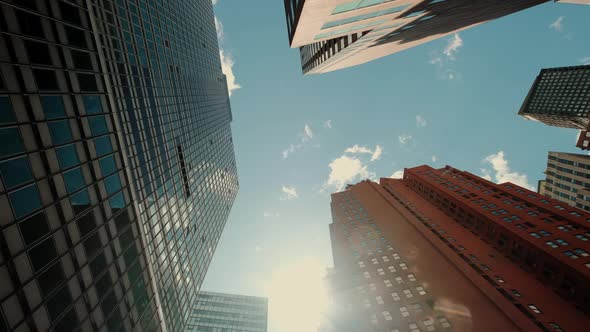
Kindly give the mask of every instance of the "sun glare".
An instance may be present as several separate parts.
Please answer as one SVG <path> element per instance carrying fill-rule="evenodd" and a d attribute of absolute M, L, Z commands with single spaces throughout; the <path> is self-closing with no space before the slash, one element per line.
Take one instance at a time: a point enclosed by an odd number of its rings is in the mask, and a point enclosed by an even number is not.
<path fill-rule="evenodd" d="M 266 294 L 269 298 L 269 318 L 270 330 L 285 332 L 316 332 L 321 323 L 322 317 L 328 306 L 328 296 L 326 287 L 323 279 L 326 271 L 325 267 L 316 259 L 308 257 L 275 269 L 272 273 L 265 289 Z"/>

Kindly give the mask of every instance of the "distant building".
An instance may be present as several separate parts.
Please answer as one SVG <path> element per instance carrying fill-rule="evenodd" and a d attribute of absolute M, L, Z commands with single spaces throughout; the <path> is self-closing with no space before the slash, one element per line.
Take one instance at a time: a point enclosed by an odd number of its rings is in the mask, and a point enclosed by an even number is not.
<path fill-rule="evenodd" d="M 556 1 L 562 3 L 577 4 L 581 4 L 590 5 L 590 0 L 558 0 Z"/>
<path fill-rule="evenodd" d="M 404 2 L 384 0 L 284 0 L 290 46 L 299 48 L 303 74 L 324 73 L 365 63 L 469 28 L 519 11 L 548 1 L 546 0 L 521 0 L 498 2 L 490 1 L 448 0 L 412 0 Z"/>
<path fill-rule="evenodd" d="M 560 152 L 549 152 L 546 173 L 545 186 L 539 188 L 541 194 L 587 211 L 590 211 L 590 155 L 585 155 Z"/>
<path fill-rule="evenodd" d="M 491 331 L 556 331 L 587 332 L 590 321 L 590 231 L 587 227 L 590 214 L 510 183 L 495 184 L 472 174 L 449 167 L 434 169 L 427 165 L 405 170 L 403 180 L 381 178 L 380 184 L 364 181 L 332 195 L 331 209 L 333 221 L 330 225 L 334 267 L 329 276 L 333 305 L 331 317 L 335 327 L 332 331 L 361 331 L 365 332 L 390 331 Z"/>
<path fill-rule="evenodd" d="M 188 332 L 212 332 L 216 331 L 247 332 L 267 332 L 268 299 L 266 298 L 210 292 L 199 292 L 196 305 L 190 314 L 189 323 L 185 331 Z"/>
<path fill-rule="evenodd" d="M 576 146 L 581 149 L 584 150 L 590 150 L 590 131 L 586 130 L 585 130 L 580 131 L 580 132 Z"/>
<path fill-rule="evenodd" d="M 539 121 L 551 126 L 586 130 L 589 124 L 590 100 L 590 65 L 542 69 L 532 86 L 518 114 L 527 119 Z"/>

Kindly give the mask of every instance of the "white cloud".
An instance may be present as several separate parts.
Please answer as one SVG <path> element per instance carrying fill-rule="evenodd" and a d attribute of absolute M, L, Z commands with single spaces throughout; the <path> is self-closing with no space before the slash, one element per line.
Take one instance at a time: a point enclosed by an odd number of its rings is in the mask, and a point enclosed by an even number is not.
<path fill-rule="evenodd" d="M 398 141 L 399 139 L 400 144 L 404 145 L 408 143 L 412 139 L 412 135 L 407 134 L 403 134 L 398 136 Z"/>
<path fill-rule="evenodd" d="M 312 139 L 313 137 L 313 132 L 309 125 L 307 124 L 305 124 L 304 129 L 304 134 L 303 139 L 305 140 Z"/>
<path fill-rule="evenodd" d="M 212 0 L 212 4 L 215 5 L 220 1 L 218 0 Z"/>
<path fill-rule="evenodd" d="M 375 177 L 375 173 L 369 171 L 367 166 L 358 158 L 345 155 L 343 155 L 338 158 L 333 160 L 329 165 L 331 171 L 326 185 L 334 188 L 339 191 L 343 189 L 346 184 L 351 184 L 360 180 Z"/>
<path fill-rule="evenodd" d="M 416 126 L 419 127 L 425 127 L 427 125 L 427 121 L 426 120 L 423 116 L 419 115 L 416 115 Z"/>
<path fill-rule="evenodd" d="M 328 120 L 324 122 L 323 127 L 327 129 L 331 129 L 332 127 L 332 120 Z"/>
<path fill-rule="evenodd" d="M 500 151 L 497 153 L 488 156 L 482 161 L 491 165 L 493 172 L 488 169 L 481 169 L 483 175 L 482 177 L 491 181 L 493 178 L 497 183 L 510 182 L 531 190 L 534 190 L 534 187 L 528 182 L 528 178 L 526 174 L 522 174 L 511 170 L 508 160 L 506 160 L 504 151 Z"/>
<path fill-rule="evenodd" d="M 356 154 L 371 154 L 371 157 L 370 162 L 375 161 L 380 159 L 383 152 L 383 148 L 379 145 L 376 145 L 374 150 L 364 146 L 360 146 L 357 144 L 353 145 L 355 146 L 350 147 L 345 150 L 345 153 Z"/>
<path fill-rule="evenodd" d="M 281 215 L 277 212 L 265 211 L 264 210 L 263 215 L 266 218 L 276 217 L 278 217 Z"/>
<path fill-rule="evenodd" d="M 376 145 L 375 149 L 371 157 L 371 160 L 369 161 L 375 161 L 380 159 L 383 151 L 382 147 L 380 145 Z"/>
<path fill-rule="evenodd" d="M 578 61 L 582 64 L 585 65 L 590 65 L 590 55 L 589 57 L 582 58 Z"/>
<path fill-rule="evenodd" d="M 398 170 L 394 172 L 390 177 L 390 178 L 399 179 L 403 178 L 404 170 Z"/>
<path fill-rule="evenodd" d="M 558 18 L 553 22 L 549 25 L 549 28 L 554 30 L 558 32 L 563 32 L 564 30 L 564 23 L 563 25 L 564 16 L 561 16 Z"/>
<path fill-rule="evenodd" d="M 222 71 L 226 76 L 227 83 L 229 96 L 231 96 L 234 91 L 241 88 L 241 84 L 237 83 L 235 75 L 233 69 L 235 63 L 231 53 L 223 49 L 224 36 L 224 32 L 223 25 L 219 19 L 215 16 L 215 23 L 219 45 L 219 51 Z M 213 1 L 213 4 L 216 4 L 216 1 Z"/>
<path fill-rule="evenodd" d="M 289 155 L 293 153 L 297 150 L 302 148 L 304 146 L 301 144 L 290 144 L 290 146 L 286 149 L 282 151 L 282 155 L 283 159 L 287 159 Z"/>
<path fill-rule="evenodd" d="M 290 187 L 283 185 L 282 186 L 282 193 L 283 193 L 280 198 L 280 200 L 292 200 L 298 198 L 298 195 L 296 190 L 294 187 Z"/>
<path fill-rule="evenodd" d="M 431 159 L 432 159 L 432 162 L 437 162 L 438 160 L 437 156 L 433 155 Z"/>
<path fill-rule="evenodd" d="M 463 45 L 463 41 L 458 33 L 455 33 L 448 41 L 447 45 L 444 50 L 443 53 L 449 58 L 453 60 L 454 60 L 454 55 Z"/>

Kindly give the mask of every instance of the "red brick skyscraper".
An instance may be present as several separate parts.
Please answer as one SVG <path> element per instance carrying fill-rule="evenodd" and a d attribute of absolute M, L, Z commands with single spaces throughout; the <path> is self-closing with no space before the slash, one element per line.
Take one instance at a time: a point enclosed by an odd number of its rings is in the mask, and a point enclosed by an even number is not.
<path fill-rule="evenodd" d="M 405 170 L 404 180 L 381 179 L 380 184 L 364 181 L 332 195 L 333 222 L 330 226 L 335 268 L 329 277 L 335 306 L 327 320 L 334 331 L 385 331 L 389 332 L 450 331 L 554 331 L 581 332 L 590 330 L 590 244 L 590 214 L 510 183 L 498 185 L 471 174 L 448 166 L 442 169 L 422 166 Z"/>

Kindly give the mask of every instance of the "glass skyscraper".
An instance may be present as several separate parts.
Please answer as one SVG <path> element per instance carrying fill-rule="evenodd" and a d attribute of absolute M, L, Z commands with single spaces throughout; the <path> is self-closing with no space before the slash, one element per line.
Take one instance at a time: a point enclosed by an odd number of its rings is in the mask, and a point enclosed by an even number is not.
<path fill-rule="evenodd" d="M 239 332 L 267 332 L 268 298 L 208 292 L 200 292 L 198 296 L 198 300 L 196 305 L 192 311 L 189 323 L 186 330 L 188 332 L 220 332 L 224 331 Z"/>
<path fill-rule="evenodd" d="M 0 249 L 0 331 L 80 331 L 184 330 L 201 284 L 238 189 L 238 184 L 230 126 L 232 118 L 225 78 L 221 70 L 212 6 L 210 0 L 86 0 L 0 0 Z"/>

